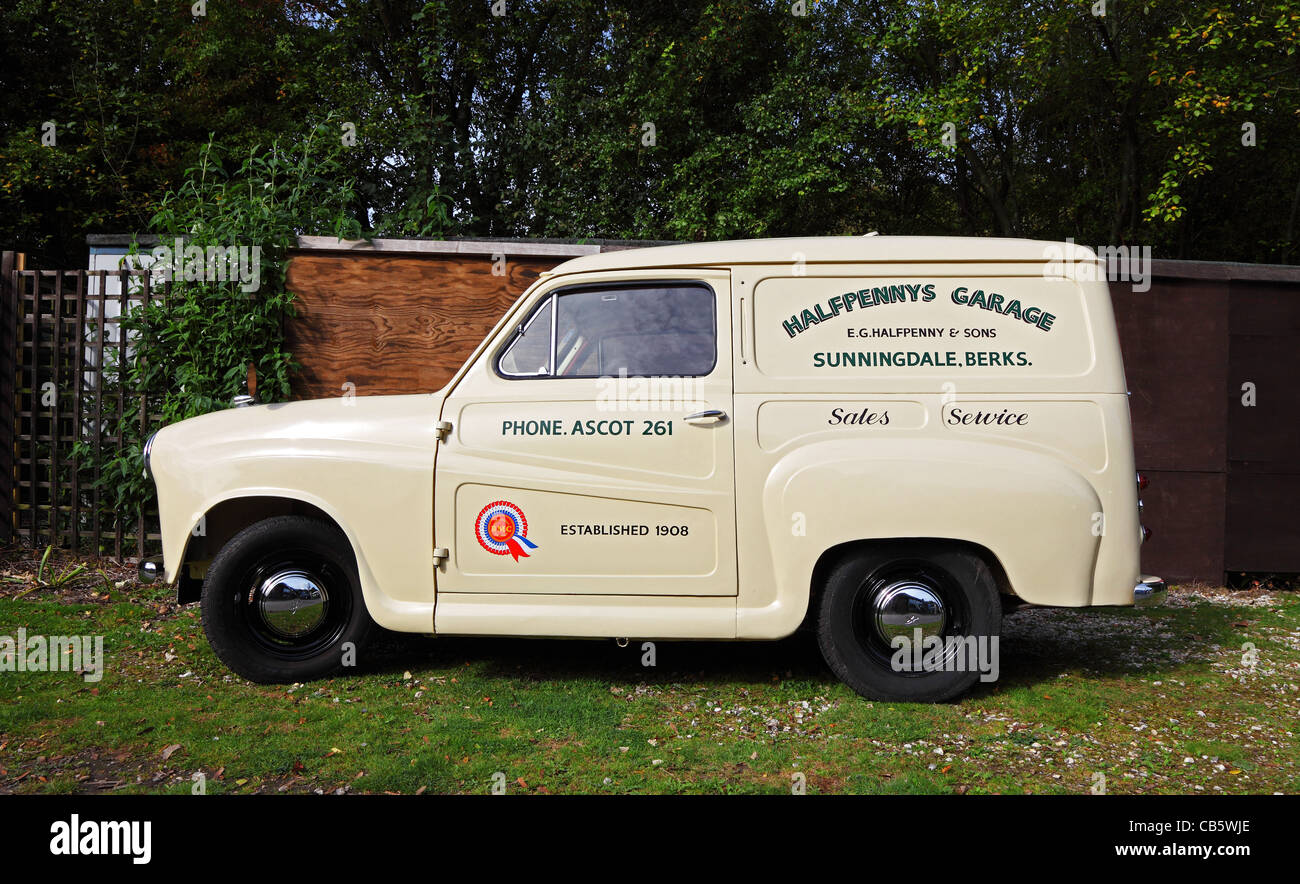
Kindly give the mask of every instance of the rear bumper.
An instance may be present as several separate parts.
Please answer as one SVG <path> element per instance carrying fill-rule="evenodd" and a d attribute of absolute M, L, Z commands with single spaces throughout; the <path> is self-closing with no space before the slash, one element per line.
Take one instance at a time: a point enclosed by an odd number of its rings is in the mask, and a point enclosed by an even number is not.
<path fill-rule="evenodd" d="M 1163 603 L 1167 596 L 1167 588 L 1165 582 L 1160 578 L 1152 576 L 1143 576 L 1134 588 L 1133 593 L 1134 605 L 1140 607 L 1159 605 Z"/>

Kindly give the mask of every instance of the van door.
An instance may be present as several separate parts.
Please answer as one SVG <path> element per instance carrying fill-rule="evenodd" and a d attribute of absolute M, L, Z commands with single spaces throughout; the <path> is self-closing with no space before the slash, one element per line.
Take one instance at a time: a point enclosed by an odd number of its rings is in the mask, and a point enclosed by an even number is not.
<path fill-rule="evenodd" d="M 733 455 L 730 278 L 726 271 L 627 272 L 558 280 L 535 291 L 508 328 L 502 328 L 446 398 L 442 418 L 453 425 L 436 458 L 435 539 L 450 552 L 438 580 L 438 592 L 710 596 L 733 596 L 737 593 Z"/>

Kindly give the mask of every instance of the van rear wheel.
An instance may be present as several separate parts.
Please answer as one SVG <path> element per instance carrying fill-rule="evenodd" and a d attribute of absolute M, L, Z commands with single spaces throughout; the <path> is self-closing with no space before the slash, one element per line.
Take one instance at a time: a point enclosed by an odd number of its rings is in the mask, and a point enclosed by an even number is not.
<path fill-rule="evenodd" d="M 253 681 L 263 683 L 301 682 L 325 676 L 342 669 L 345 652 L 359 650 L 377 628 L 366 609 L 355 562 L 348 540 L 335 526 L 303 516 L 277 516 L 257 523 L 241 531 L 222 548 L 210 566 L 201 595 L 202 622 L 209 642 L 218 657 L 234 671 Z"/>
<path fill-rule="evenodd" d="M 821 595 L 817 619 L 818 642 L 826 663 L 841 680 L 868 699 L 888 701 L 941 702 L 966 692 L 987 670 L 996 675 L 995 657 L 1002 613 L 995 578 L 980 557 L 959 549 L 926 543 L 906 543 L 857 551 L 845 557 L 830 572 Z"/>

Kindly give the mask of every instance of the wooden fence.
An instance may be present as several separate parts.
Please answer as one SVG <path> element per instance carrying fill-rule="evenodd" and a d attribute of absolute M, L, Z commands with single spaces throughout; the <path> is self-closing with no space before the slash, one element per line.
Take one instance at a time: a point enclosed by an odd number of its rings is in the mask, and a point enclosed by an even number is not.
<path fill-rule="evenodd" d="M 101 455 L 119 447 L 118 427 L 123 415 L 138 411 L 142 435 L 152 419 L 143 396 L 129 403 L 123 370 L 131 359 L 130 340 L 122 325 L 134 306 L 165 295 L 148 272 L 126 269 L 117 271 L 47 270 L 26 267 L 23 255 L 4 251 L 0 271 L 0 443 L 9 457 L 0 487 L 0 537 L 36 547 L 51 545 L 122 559 L 152 554 L 159 546 L 156 512 L 122 512 L 116 504 L 111 483 L 102 482 Z"/>

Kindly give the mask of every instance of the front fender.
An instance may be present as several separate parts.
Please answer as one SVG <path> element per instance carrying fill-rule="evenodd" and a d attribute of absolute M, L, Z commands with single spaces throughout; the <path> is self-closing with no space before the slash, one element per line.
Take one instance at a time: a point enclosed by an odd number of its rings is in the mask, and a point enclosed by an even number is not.
<path fill-rule="evenodd" d="M 342 530 L 353 547 L 368 611 L 381 626 L 400 631 L 432 632 L 435 589 L 432 562 L 432 488 L 437 404 L 430 396 L 402 396 L 320 401 L 238 409 L 207 415 L 164 428 L 155 439 L 151 453 L 151 467 L 158 490 L 166 579 L 176 580 L 193 529 L 218 505 L 241 498 L 281 498 L 302 501 L 329 516 Z"/>

